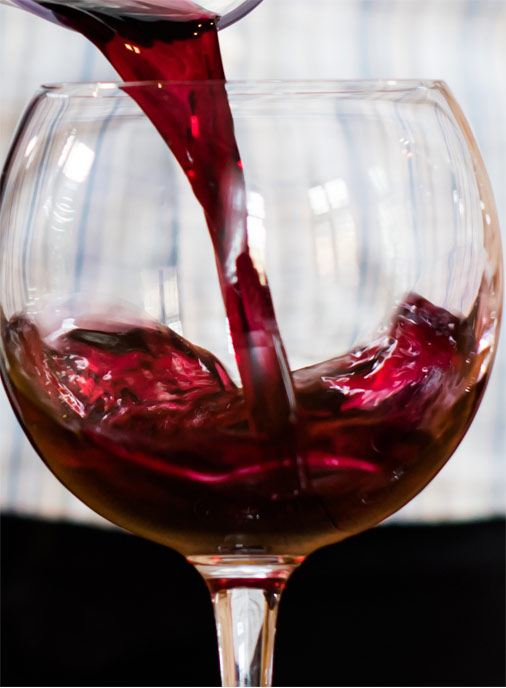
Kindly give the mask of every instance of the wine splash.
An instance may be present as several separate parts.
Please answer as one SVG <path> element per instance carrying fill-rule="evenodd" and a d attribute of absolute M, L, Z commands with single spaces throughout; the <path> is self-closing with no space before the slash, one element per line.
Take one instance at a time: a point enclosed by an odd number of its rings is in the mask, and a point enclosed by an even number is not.
<path fill-rule="evenodd" d="M 183 169 L 204 211 L 215 253 L 217 269 L 238 367 L 247 401 L 250 422 L 260 432 L 284 435 L 293 422 L 293 393 L 288 363 L 277 325 L 269 289 L 264 275 L 259 275 L 249 255 L 246 224 L 246 197 L 242 164 L 235 139 L 233 122 L 228 101 L 216 26 L 217 18 L 189 0 L 169 0 L 161 4 L 145 3 L 119 7 L 79 1 L 70 5 L 54 2 L 39 2 L 63 25 L 80 32 L 94 43 L 110 62 L 125 82 L 152 81 L 151 87 L 130 85 L 125 88 L 155 126 Z M 208 79 L 216 82 L 206 87 Z M 204 82 L 197 86 L 188 82 Z"/>
<path fill-rule="evenodd" d="M 172 546 L 187 554 L 248 550 L 301 555 L 367 527 L 397 509 L 430 480 L 462 438 L 478 403 L 483 385 L 476 382 L 479 365 L 472 325 L 412 294 L 398 310 L 388 334 L 365 348 L 293 373 L 297 413 L 297 454 L 303 457 L 307 483 L 302 491 L 293 478 L 292 439 L 278 434 L 267 435 L 250 426 L 247 394 L 233 383 L 223 366 L 211 353 L 193 345 L 168 328 L 154 325 L 135 326 L 104 321 L 78 323 L 66 332 L 42 338 L 35 324 L 23 315 L 2 324 L 14 400 L 30 437 L 49 466 L 76 495 L 103 515 L 133 531 Z"/>

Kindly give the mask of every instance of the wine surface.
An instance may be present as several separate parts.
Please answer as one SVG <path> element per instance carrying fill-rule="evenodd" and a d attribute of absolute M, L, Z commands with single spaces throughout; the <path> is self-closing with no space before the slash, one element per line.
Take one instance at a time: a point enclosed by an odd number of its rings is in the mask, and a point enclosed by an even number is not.
<path fill-rule="evenodd" d="M 399 308 L 388 334 L 371 344 L 346 355 L 293 373 L 296 435 L 261 431 L 251 423 L 246 395 L 232 381 L 221 363 L 209 351 L 196 347 L 166 327 L 95 321 L 43 339 L 34 322 L 21 315 L 2 325 L 14 401 L 30 437 L 49 466 L 72 491 L 100 513 L 135 532 L 172 546 L 187 554 L 249 551 L 302 554 L 372 525 L 402 505 L 433 477 L 463 436 L 479 400 L 482 384 L 469 385 L 479 363 L 471 324 L 448 313 L 413 294 Z"/>

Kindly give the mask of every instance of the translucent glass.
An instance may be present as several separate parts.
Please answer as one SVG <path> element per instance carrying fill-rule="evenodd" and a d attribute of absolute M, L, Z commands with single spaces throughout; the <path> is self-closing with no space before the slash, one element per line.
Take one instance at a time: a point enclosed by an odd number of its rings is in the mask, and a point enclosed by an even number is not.
<path fill-rule="evenodd" d="M 222 29 L 242 18 L 261 2 L 261 0 L 226 0 L 208 0 L 202 4 L 193 2 L 193 0 L 172 0 L 171 9 L 177 11 L 184 10 L 187 17 L 193 8 L 202 9 L 220 16 L 217 28 Z M 51 11 L 32 0 L 0 0 L 0 4 L 5 4 L 18 7 L 50 21 L 55 21 Z M 134 11 L 138 6 L 140 12 L 145 12 L 146 3 L 131 0 L 124 2 L 105 0 L 97 4 L 105 7 L 110 6 L 116 7 L 123 5 Z M 86 5 L 87 0 L 72 0 L 68 2 L 60 2 L 65 5 Z M 150 3 L 151 8 L 157 7 L 156 0 Z M 167 8 L 167 3 L 163 3 L 163 7 Z M 92 1 L 89 5 L 97 5 Z"/>
<path fill-rule="evenodd" d="M 27 371 L 30 353 L 49 361 L 63 333 L 92 331 L 91 323 L 102 323 L 92 342 L 100 352 L 118 327 L 163 332 L 212 352 L 241 394 L 241 382 L 204 214 L 178 164 L 150 122 L 126 92 L 133 86 L 111 83 L 47 86 L 31 102 L 15 136 L 2 178 L 0 213 L 0 301 L 2 320 L 2 372 L 12 403 L 39 453 L 56 475 L 91 507 L 125 528 L 173 547 L 190 557 L 207 580 L 216 606 L 225 682 L 269 684 L 276 605 L 289 572 L 312 550 L 374 525 L 407 502 L 435 475 L 459 443 L 473 417 L 487 381 L 496 348 L 502 297 L 501 249 L 493 198 L 479 151 L 462 113 L 444 83 L 415 81 L 354 82 L 226 83 L 245 178 L 249 256 L 260 274 L 268 279 L 279 329 L 294 381 L 298 451 L 295 466 L 282 455 L 248 459 L 251 445 L 268 446 L 270 437 L 260 439 L 237 423 L 212 436 L 204 409 L 170 433 L 187 432 L 175 458 L 157 426 L 139 426 L 142 439 L 132 450 L 132 429 L 118 432 L 114 448 L 95 404 L 89 415 L 63 384 L 79 384 L 84 395 L 97 382 L 88 360 L 69 352 L 63 369 L 49 366 L 36 382 Z M 388 367 L 395 346 L 408 362 L 390 379 L 389 395 L 403 384 L 404 402 L 393 402 L 368 382 Z M 425 337 L 414 342 L 421 350 L 406 352 L 391 328 L 408 326 L 415 311 Z M 60 419 L 41 420 L 45 390 L 53 386 L 68 409 Z M 446 359 L 460 356 L 464 372 L 459 379 L 444 377 L 442 358 L 429 358 L 444 338 Z M 392 432 L 388 409 L 399 416 L 430 388 L 408 432 L 400 420 Z M 131 369 L 122 376 L 111 370 L 102 375 L 136 404 Z M 175 94 L 182 84 L 145 83 L 134 89 Z M 192 88 L 223 98 L 224 83 L 193 83 Z M 307 405 L 313 389 L 324 385 L 327 406 Z M 245 637 L 238 634 L 239 616 L 257 614 Z M 32 350 L 20 352 L 21 331 L 31 333 Z M 368 432 L 381 408 L 386 425 Z M 427 355 L 432 364 L 419 370 L 417 360 Z M 65 430 L 60 439 L 51 428 L 61 422 Z M 218 453 L 232 443 L 237 456 Z M 338 425 L 344 408 L 349 426 Z M 121 356 L 135 350 L 122 344 Z M 94 422 L 100 431 L 90 442 Z M 347 376 L 335 372 L 347 364 Z M 68 413 L 78 414 L 70 427 Z M 352 386 L 360 372 L 360 387 Z"/>

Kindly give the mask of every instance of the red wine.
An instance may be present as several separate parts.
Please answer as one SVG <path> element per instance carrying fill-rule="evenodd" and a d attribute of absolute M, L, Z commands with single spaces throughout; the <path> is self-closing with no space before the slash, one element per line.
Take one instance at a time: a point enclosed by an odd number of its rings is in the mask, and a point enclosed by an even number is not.
<path fill-rule="evenodd" d="M 241 161 L 234 134 L 233 122 L 227 96 L 214 16 L 188 0 L 168 0 L 164 4 L 131 2 L 122 6 L 78 0 L 70 4 L 44 0 L 35 3 L 53 14 L 58 22 L 83 34 L 99 48 L 126 82 L 151 81 L 151 85 L 130 83 L 124 88 L 154 124 L 184 171 L 204 211 L 214 249 L 218 274 L 242 385 L 241 420 L 255 436 L 271 439 L 275 444 L 264 451 L 275 461 L 274 448 L 295 466 L 300 465 L 295 449 L 294 398 L 290 371 L 276 321 L 271 297 L 265 276 L 258 273 L 249 254 L 246 226 L 246 193 Z M 143 492 L 139 483 L 139 493 L 130 504 L 134 529 L 138 520 L 135 514 Z M 138 423 L 145 423 L 133 414 L 129 432 L 134 434 Z M 234 395 L 220 365 L 216 362 L 228 393 Z M 172 489 L 164 485 L 157 498 L 162 501 L 170 500 L 162 491 Z M 145 490 L 144 499 L 154 499 L 151 487 Z M 206 385 L 200 378 L 191 378 L 193 386 Z M 38 445 L 43 457 L 52 462 L 45 449 Z M 113 480 L 125 481 L 117 469 Z M 191 442 L 188 446 L 189 466 L 193 450 Z M 129 443 L 127 436 L 113 440 Z M 128 508 L 122 497 L 122 514 Z M 220 403 L 229 404 L 228 397 L 222 397 Z M 231 452 L 239 449 L 233 440 Z M 180 80 L 177 85 L 163 80 Z M 137 395 L 136 383 L 130 393 Z M 248 443 L 245 435 L 239 445 Z M 205 401 L 197 394 L 200 406 Z M 102 438 L 107 444 L 113 437 Z M 115 508 L 110 508 L 115 521 Z M 211 550 L 196 548 L 205 553 Z M 209 385 L 214 379 L 210 373 Z"/>
<path fill-rule="evenodd" d="M 433 477 L 463 436 L 479 400 L 483 383 L 477 383 L 479 363 L 471 320 L 463 320 L 413 294 L 400 307 L 386 337 L 346 355 L 293 373 L 296 416 L 295 450 L 304 473 L 292 460 L 293 438 L 260 431 L 251 422 L 245 391 L 236 386 L 219 360 L 166 327 L 145 324 L 141 326 L 91 320 L 57 335 L 42 338 L 34 322 L 22 315 L 3 322 L 3 339 L 10 376 L 9 389 L 26 429 L 42 457 L 67 486 L 95 510 L 131 530 L 190 554 L 243 551 L 301 554 L 366 528 L 400 507 Z"/>
<path fill-rule="evenodd" d="M 220 282 L 238 367 L 248 405 L 249 418 L 258 430 L 288 437 L 287 428 L 292 425 L 293 416 L 290 371 L 277 325 L 269 289 L 264 275 L 259 275 L 250 257 L 247 243 L 245 189 L 242 165 L 234 134 L 233 122 L 227 96 L 216 27 L 217 18 L 188 0 L 167 0 L 163 4 L 130 2 L 120 7 L 79 0 L 69 5 L 45 0 L 38 3 L 52 12 L 60 23 L 81 32 L 100 49 L 126 82 L 153 80 L 152 85 L 130 85 L 124 88 L 138 104 L 158 130 L 184 171 L 204 211 L 213 245 Z M 202 81 L 201 86 L 190 83 L 169 84 L 163 80 Z M 206 80 L 218 80 L 210 85 Z"/>
<path fill-rule="evenodd" d="M 10 396 L 33 444 L 56 475 L 92 508 L 124 527 L 190 554 L 251 551 L 299 555 L 372 525 L 407 501 L 433 476 L 460 440 L 474 412 L 483 385 L 475 374 L 478 359 L 471 321 L 459 319 L 416 296 L 408 297 L 393 321 L 389 336 L 342 357 L 291 373 L 283 347 L 266 278 L 258 273 L 248 252 L 244 179 L 228 101 L 216 30 L 216 18 L 188 0 L 170 0 L 164 5 L 131 2 L 128 8 L 78 1 L 70 5 L 44 0 L 37 3 L 62 23 L 91 39 L 126 81 L 152 80 L 151 86 L 132 83 L 124 87 L 153 123 L 183 169 L 206 216 L 242 385 L 239 389 L 216 357 L 161 326 L 92 321 L 53 337 L 42 337 L 35 323 L 21 313 L 2 323 Z M 176 79 L 186 81 L 177 85 L 163 82 Z"/>

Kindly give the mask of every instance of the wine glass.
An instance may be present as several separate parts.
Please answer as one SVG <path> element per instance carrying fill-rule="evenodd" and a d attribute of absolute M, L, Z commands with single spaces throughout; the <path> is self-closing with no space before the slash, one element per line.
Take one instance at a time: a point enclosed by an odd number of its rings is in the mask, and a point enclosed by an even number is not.
<path fill-rule="evenodd" d="M 180 551 L 204 575 L 215 606 L 223 685 L 270 685 L 274 634 L 279 599 L 288 577 L 310 552 L 375 525 L 406 503 L 432 479 L 462 440 L 482 397 L 496 349 L 502 300 L 501 248 L 493 197 L 480 154 L 464 116 L 443 82 L 414 81 L 72 84 L 43 87 L 26 110 L 6 161 L 0 195 L 0 294 L 2 378 L 17 416 L 42 459 L 58 478 L 87 505 L 117 525 Z M 247 266 L 243 307 L 257 308 L 255 283 L 274 305 L 269 312 L 281 336 L 261 348 L 262 321 L 238 353 L 230 303 L 224 307 L 223 273 L 236 274 L 224 261 L 220 282 L 204 213 L 184 172 L 137 103 L 148 102 L 157 88 L 168 98 L 184 96 L 220 103 L 228 96 L 244 176 L 223 179 L 229 247 L 234 245 L 236 215 L 247 209 L 245 244 L 239 252 Z M 273 351 L 289 367 L 281 372 L 289 413 L 283 411 L 272 367 Z M 244 355 L 255 361 L 248 390 L 244 384 Z M 208 144 L 217 156 L 226 144 L 219 136 Z M 191 120 L 194 139 L 207 132 Z"/>

